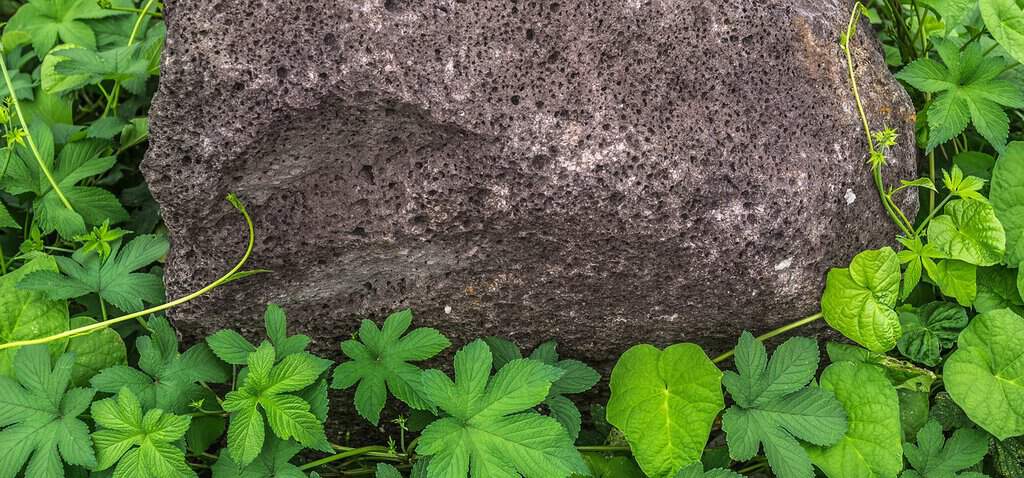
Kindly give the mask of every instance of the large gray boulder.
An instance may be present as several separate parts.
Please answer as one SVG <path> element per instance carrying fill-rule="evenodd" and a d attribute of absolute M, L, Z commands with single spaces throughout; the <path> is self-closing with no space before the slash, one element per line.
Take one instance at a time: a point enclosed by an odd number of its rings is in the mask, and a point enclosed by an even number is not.
<path fill-rule="evenodd" d="M 507 335 L 525 345 L 555 337 L 563 354 L 606 365 L 632 343 L 694 341 L 722 350 L 745 328 L 758 333 L 816 311 L 826 270 L 844 265 L 859 250 L 891 243 L 895 232 L 881 208 L 865 161 L 867 152 L 838 43 L 851 7 L 841 0 L 560 0 L 345 0 L 329 1 L 169 0 L 167 4 L 168 39 L 160 88 L 152 113 L 152 148 L 143 166 L 174 242 L 165 273 L 171 298 L 201 286 L 227 270 L 243 248 L 244 224 L 222 198 L 232 190 L 247 202 L 256 220 L 258 241 L 252 264 L 275 272 L 240 281 L 170 313 L 179 328 L 192 339 L 223 326 L 258 334 L 265 302 L 284 305 L 297 329 L 314 337 L 316 348 L 337 358 L 337 344 L 356 330 L 358 318 L 379 318 L 396 308 L 413 307 L 418 324 L 439 328 L 458 344 L 478 335 Z M 865 23 L 855 45 L 862 93 L 874 126 L 897 126 L 902 138 L 885 171 L 889 178 L 913 176 L 913 111 L 906 95 L 890 75 Z"/>

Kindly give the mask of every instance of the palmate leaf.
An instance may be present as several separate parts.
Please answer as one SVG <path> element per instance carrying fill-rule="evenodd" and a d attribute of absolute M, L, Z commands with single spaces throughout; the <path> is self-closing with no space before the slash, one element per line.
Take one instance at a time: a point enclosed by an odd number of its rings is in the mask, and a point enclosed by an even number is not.
<path fill-rule="evenodd" d="M 306 352 L 294 353 L 282 358 L 278 363 L 274 346 L 265 341 L 248 358 L 241 387 L 227 394 L 223 403 L 224 410 L 232 413 L 230 418 L 228 432 L 228 449 L 234 462 L 241 466 L 247 466 L 254 461 L 261 451 L 265 439 L 264 416 L 273 434 L 283 439 L 293 439 L 305 446 L 327 452 L 332 450 L 324 432 L 322 419 L 315 414 L 310 402 L 296 394 L 314 383 L 330 367 L 330 362 L 313 356 Z"/>
<path fill-rule="evenodd" d="M 611 394 L 608 405 L 607 420 L 624 433 L 638 463 L 648 476 L 660 478 L 671 477 L 686 465 L 699 461 L 709 436 L 712 424 L 725 405 L 721 390 L 722 374 L 697 345 L 684 343 L 670 346 L 663 351 L 645 344 L 632 347 L 621 356 L 613 369 L 610 382 Z"/>
<path fill-rule="evenodd" d="M 164 291 L 161 278 L 154 274 L 135 272 L 165 256 L 170 245 L 164 236 L 154 235 L 140 235 L 123 245 L 119 243 L 112 245 L 110 256 L 104 260 L 97 253 L 78 250 L 70 257 L 57 257 L 61 272 L 43 271 L 30 274 L 17 285 L 20 289 L 40 292 L 55 300 L 76 298 L 93 293 L 98 294 L 100 298 L 125 312 L 135 312 L 143 309 L 146 304 L 158 304 L 164 301 Z"/>
<path fill-rule="evenodd" d="M 904 453 L 913 470 L 904 471 L 901 478 L 945 478 L 957 476 L 966 477 L 955 473 L 974 466 L 983 459 L 989 448 L 989 439 L 985 433 L 974 429 L 957 429 L 948 441 L 943 434 L 942 426 L 939 422 L 931 420 L 917 434 L 917 444 L 904 443 Z"/>
<path fill-rule="evenodd" d="M 431 423 L 421 434 L 417 452 L 430 458 L 426 474 L 433 478 L 482 478 L 523 476 L 527 478 L 564 478 L 573 473 L 587 475 L 587 468 L 564 428 L 554 419 L 537 414 L 531 410 L 546 398 L 552 383 L 563 374 L 562 370 L 528 358 L 510 361 L 491 378 L 492 356 L 488 347 L 481 339 L 464 346 L 455 356 L 455 382 L 438 370 L 423 371 L 421 379 L 425 398 L 449 415 Z"/>
<path fill-rule="evenodd" d="M 557 344 L 552 340 L 539 345 L 528 357 L 562 369 L 565 373 L 553 383 L 548 396 L 543 403 L 551 416 L 564 426 L 574 440 L 578 437 L 581 427 L 581 413 L 574 403 L 564 395 L 581 393 L 591 389 L 600 379 L 600 375 L 596 370 L 577 360 L 568 359 L 560 360 L 556 348 Z M 509 361 L 522 358 L 519 348 L 510 341 L 496 337 L 486 337 L 482 339 L 487 343 L 494 357 L 494 367 L 497 371 Z"/>
<path fill-rule="evenodd" d="M 831 365 L 821 374 L 820 389 L 832 392 L 841 403 L 848 416 L 849 427 L 838 443 L 829 447 L 805 445 L 813 463 L 830 478 L 868 478 L 896 476 L 903 467 L 899 401 L 896 389 L 891 384 L 882 369 L 872 364 L 843 361 Z"/>
<path fill-rule="evenodd" d="M 268 304 L 264 316 L 265 329 L 270 343 L 274 346 L 277 357 L 282 358 L 297 353 L 305 351 L 310 342 L 310 337 L 301 334 L 289 336 L 287 332 L 287 321 L 285 311 L 279 306 L 275 304 Z M 236 365 L 247 365 L 250 354 L 256 350 L 256 346 L 252 344 L 237 332 L 229 329 L 225 329 L 217 332 L 205 339 L 213 352 L 222 360 L 229 364 Z"/>
<path fill-rule="evenodd" d="M 346 389 L 358 384 L 355 395 L 355 404 L 358 413 L 376 426 L 379 421 L 381 411 L 385 404 L 388 392 L 412 408 L 420 410 L 432 410 L 433 406 L 425 398 L 419 383 L 421 369 L 409 363 L 426 360 L 435 356 L 450 345 L 449 340 L 433 328 L 417 328 L 405 334 L 411 324 L 412 312 L 407 309 L 388 316 L 380 330 L 371 320 L 362 321 L 357 340 L 349 340 L 341 343 L 341 350 L 351 360 L 341 363 L 335 370 L 331 388 Z"/>
<path fill-rule="evenodd" d="M 824 293 L 821 302 L 823 315 L 829 325 L 861 345 L 875 352 L 886 352 L 894 347 L 901 333 L 898 315 L 894 309 L 899 295 L 900 273 L 898 255 L 890 248 L 886 247 L 881 249 L 864 251 L 855 256 L 848 268 L 829 270 Z"/>
<path fill-rule="evenodd" d="M 955 342 L 960 332 L 968 323 L 967 311 L 961 306 L 947 302 L 936 301 L 927 304 L 919 308 L 900 311 L 900 319 L 903 333 L 898 342 L 898 349 L 902 355 L 916 362 L 931 366 L 938 365 L 942 351 L 951 347 Z"/>
<path fill-rule="evenodd" d="M 948 392 L 953 399 L 973 421 L 1000 440 L 1024 434 L 1024 342 L 1019 338 L 1024 337 L 1024 319 L 1008 309 L 1000 309 L 976 315 L 959 337 L 957 350 L 950 355 L 943 368 L 943 378 Z"/>
<path fill-rule="evenodd" d="M 10 21 L 5 31 L 5 38 L 8 32 L 19 31 L 31 34 L 33 48 L 40 59 L 44 58 L 49 50 L 56 44 L 58 37 L 64 42 L 75 44 L 90 48 L 96 48 L 95 34 L 83 20 L 96 19 L 125 13 L 101 8 L 93 0 L 30 0 L 27 4 L 19 8 Z"/>
<path fill-rule="evenodd" d="M 821 446 L 829 446 L 840 440 L 847 431 L 847 414 L 831 391 L 809 385 L 815 374 L 819 360 L 818 346 L 813 340 L 801 337 L 791 338 L 778 347 L 769 362 L 764 346 L 748 332 L 744 332 L 736 348 L 736 366 L 739 373 L 727 371 L 722 381 L 736 403 L 724 413 L 722 423 L 732 458 L 743 461 L 751 459 L 762 445 L 769 464 L 776 475 L 797 478 L 809 478 L 814 476 L 810 458 L 800 446 L 800 440 Z"/>
<path fill-rule="evenodd" d="M 52 366 L 49 352 L 45 346 L 31 346 L 19 350 L 15 358 L 16 378 L 0 377 L 0 447 L 0 478 L 13 478 L 24 468 L 24 478 L 64 478 L 64 463 L 94 468 L 97 463 L 86 423 L 76 418 L 88 408 L 94 393 L 91 389 L 78 388 L 68 389 L 74 360 L 73 354 L 62 355 Z"/>
<path fill-rule="evenodd" d="M 0 341 L 5 343 L 48 336 L 68 330 L 69 318 L 67 302 L 63 300 L 51 300 L 41 293 L 16 289 L 16 284 L 28 274 L 38 271 L 56 271 L 56 264 L 53 258 L 48 256 L 40 256 L 26 263 L 19 268 L 0 277 Z M 0 376 L 14 377 L 14 361 L 17 349 L 0 350 Z M 59 341 L 48 346 L 53 359 L 59 357 L 65 346 L 65 342 Z"/>
<path fill-rule="evenodd" d="M 129 82 L 133 80 L 143 79 L 149 76 L 150 62 L 148 58 L 143 55 L 143 44 L 136 43 L 129 46 L 121 46 L 98 52 L 85 48 L 68 48 L 54 51 L 53 55 L 62 57 L 66 60 L 56 62 L 54 66 L 55 72 L 66 77 L 86 77 L 90 83 L 97 83 L 106 80 Z"/>
<path fill-rule="evenodd" d="M 174 415 L 158 408 L 145 411 L 135 395 L 126 386 L 114 397 L 92 403 L 91 414 L 99 429 L 92 434 L 98 454 L 96 469 L 103 470 L 114 467 L 114 476 L 128 478 L 173 478 L 196 477 L 195 473 L 185 461 L 185 454 L 178 444 L 189 428 L 191 417 Z"/>
<path fill-rule="evenodd" d="M 298 467 L 289 462 L 303 449 L 302 445 L 290 440 L 282 440 L 276 437 L 270 432 L 264 432 L 268 436 L 258 457 L 251 463 L 246 466 L 240 466 L 232 458 L 230 453 L 221 453 L 218 460 L 213 466 L 213 474 L 215 478 L 306 478 L 305 474 Z"/>
<path fill-rule="evenodd" d="M 179 353 L 177 336 L 165 318 L 157 317 L 147 322 L 152 335 L 136 338 L 136 345 L 139 355 L 139 369 L 122 365 L 118 365 L 104 369 L 90 380 L 93 387 L 101 392 L 116 393 L 126 387 L 131 390 L 145 408 L 159 408 L 174 413 L 185 413 L 190 411 L 188 404 L 205 396 L 205 389 L 197 383 L 225 383 L 230 376 L 229 370 L 220 363 L 205 344 L 194 345 L 183 353 Z"/>
<path fill-rule="evenodd" d="M 944 64 L 939 63 L 929 58 L 918 59 L 906 66 L 895 76 L 922 92 L 938 94 L 927 110 L 929 130 L 927 150 L 931 150 L 962 132 L 972 121 L 976 130 L 998 150 L 1002 151 L 1006 144 L 1009 128 L 1009 119 L 1003 108 L 1024 108 L 1024 96 L 1017 85 L 1007 80 L 998 79 L 1004 68 L 1004 61 L 998 57 L 985 57 L 980 44 L 974 43 L 960 51 L 960 46 L 949 40 L 935 39 L 935 45 Z"/>

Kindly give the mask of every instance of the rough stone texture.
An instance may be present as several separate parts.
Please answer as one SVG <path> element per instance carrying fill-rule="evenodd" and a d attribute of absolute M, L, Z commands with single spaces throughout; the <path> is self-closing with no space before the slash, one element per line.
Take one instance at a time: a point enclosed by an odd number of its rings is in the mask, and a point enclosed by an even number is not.
<path fill-rule="evenodd" d="M 252 264 L 276 272 L 236 283 L 170 314 L 188 338 L 224 326 L 257 333 L 265 301 L 281 303 L 299 329 L 316 338 L 315 347 L 337 358 L 336 344 L 355 330 L 358 318 L 379 317 L 396 307 L 414 307 L 418 324 L 441 328 L 458 344 L 484 334 L 511 336 L 527 346 L 554 336 L 564 354 L 606 365 L 633 342 L 697 341 L 722 350 L 744 329 L 760 332 L 815 311 L 828 267 L 843 266 L 858 250 L 892 243 L 894 234 L 880 206 L 865 163 L 866 149 L 838 45 L 850 7 L 842 0 L 589 0 L 567 1 L 462 0 L 262 0 L 169 0 L 167 6 L 168 41 L 160 89 L 152 114 L 152 146 L 144 167 L 173 239 L 166 278 L 172 298 L 198 287 L 225 271 L 243 248 L 244 224 L 222 198 L 232 190 L 246 200 L 257 221 L 258 245 Z M 889 178 L 913 176 L 912 108 L 906 95 L 889 74 L 864 23 L 856 47 L 861 86 L 872 121 L 901 129 L 901 142 L 885 172 Z"/>

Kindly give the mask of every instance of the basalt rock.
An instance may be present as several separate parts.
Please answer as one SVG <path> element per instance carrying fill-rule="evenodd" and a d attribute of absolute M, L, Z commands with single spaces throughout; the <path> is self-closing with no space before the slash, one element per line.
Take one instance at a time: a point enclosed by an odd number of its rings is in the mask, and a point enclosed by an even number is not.
<path fill-rule="evenodd" d="M 844 266 L 857 251 L 893 243 L 894 230 L 881 207 L 866 162 L 866 146 L 838 41 L 852 5 L 840 0 L 560 0 L 345 0 L 329 1 L 168 0 L 166 12 L 168 39 L 160 87 L 152 113 L 152 146 L 143 166 L 173 239 L 165 274 L 170 297 L 180 296 L 223 274 L 243 249 L 245 224 L 222 198 L 230 191 L 244 198 L 255 218 L 258 241 L 251 265 L 274 271 L 232 284 L 169 314 L 185 335 L 193 339 L 222 326 L 259 334 L 265 302 L 282 304 L 296 329 L 313 336 L 315 349 L 338 359 L 337 344 L 356 329 L 358 320 L 408 306 L 416 311 L 416 323 L 441 329 L 457 344 L 482 335 L 508 336 L 527 346 L 554 337 L 562 354 L 606 365 L 633 343 L 693 341 L 724 349 L 744 329 L 760 332 L 816 311 L 827 268 Z M 889 179 L 913 177 L 913 110 L 908 97 L 891 76 L 865 22 L 853 43 L 861 92 L 873 127 L 893 126 L 902 134 L 884 172 Z"/>

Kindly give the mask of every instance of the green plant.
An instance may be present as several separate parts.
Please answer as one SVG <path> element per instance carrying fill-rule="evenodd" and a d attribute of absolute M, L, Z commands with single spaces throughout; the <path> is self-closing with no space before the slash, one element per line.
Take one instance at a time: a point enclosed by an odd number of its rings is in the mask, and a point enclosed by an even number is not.
<path fill-rule="evenodd" d="M 284 310 L 270 303 L 264 315 L 265 340 L 223 329 L 182 351 L 176 332 L 160 313 L 233 281 L 266 271 L 243 269 L 255 244 L 254 226 L 243 204 L 231 194 L 227 199 L 246 219 L 249 235 L 245 254 L 226 274 L 191 294 L 165 302 L 159 264 L 169 247 L 137 167 L 147 136 L 146 112 L 163 42 L 162 6 L 157 1 L 31 0 L 17 10 L 2 35 L 0 119 L 6 146 L 0 149 L 0 446 L 0 477 L 184 477 L 243 478 L 355 476 L 434 478 L 497 477 L 729 478 L 739 476 L 824 477 L 1024 477 L 1024 148 L 1020 61 L 1024 59 L 1024 8 L 1019 0 L 875 0 L 855 7 L 840 42 L 868 151 L 868 166 L 885 213 L 901 232 L 892 246 L 862 252 L 827 276 L 820 312 L 755 337 L 744 331 L 735 349 L 711 358 L 697 344 L 635 345 L 620 356 L 611 373 L 607 408 L 593 407 L 587 418 L 573 400 L 599 383 L 600 374 L 582 362 L 558 356 L 554 342 L 540 343 L 526 358 L 517 344 L 495 336 L 467 343 L 454 354 L 454 380 L 441 368 L 450 340 L 432 328 L 412 328 L 412 311 L 394 312 L 379 325 L 367 319 L 340 348 L 347 360 L 337 365 L 310 352 L 310 337 L 289 334 Z M 888 186 L 882 174 L 899 135 L 891 128 L 872 129 L 856 82 L 853 41 L 863 15 L 877 27 L 888 61 L 911 91 L 917 110 L 922 177 Z M 354 411 L 391 438 L 384 444 L 346 447 L 329 436 L 329 388 L 354 391 Z M 827 342 L 828 363 L 820 373 L 820 349 L 813 338 L 790 337 L 769 354 L 764 342 L 821 319 L 856 344 Z M 922 207 L 916 216 L 906 214 L 895 196 L 917 192 Z M 735 371 L 719 368 L 733 358 Z"/>

